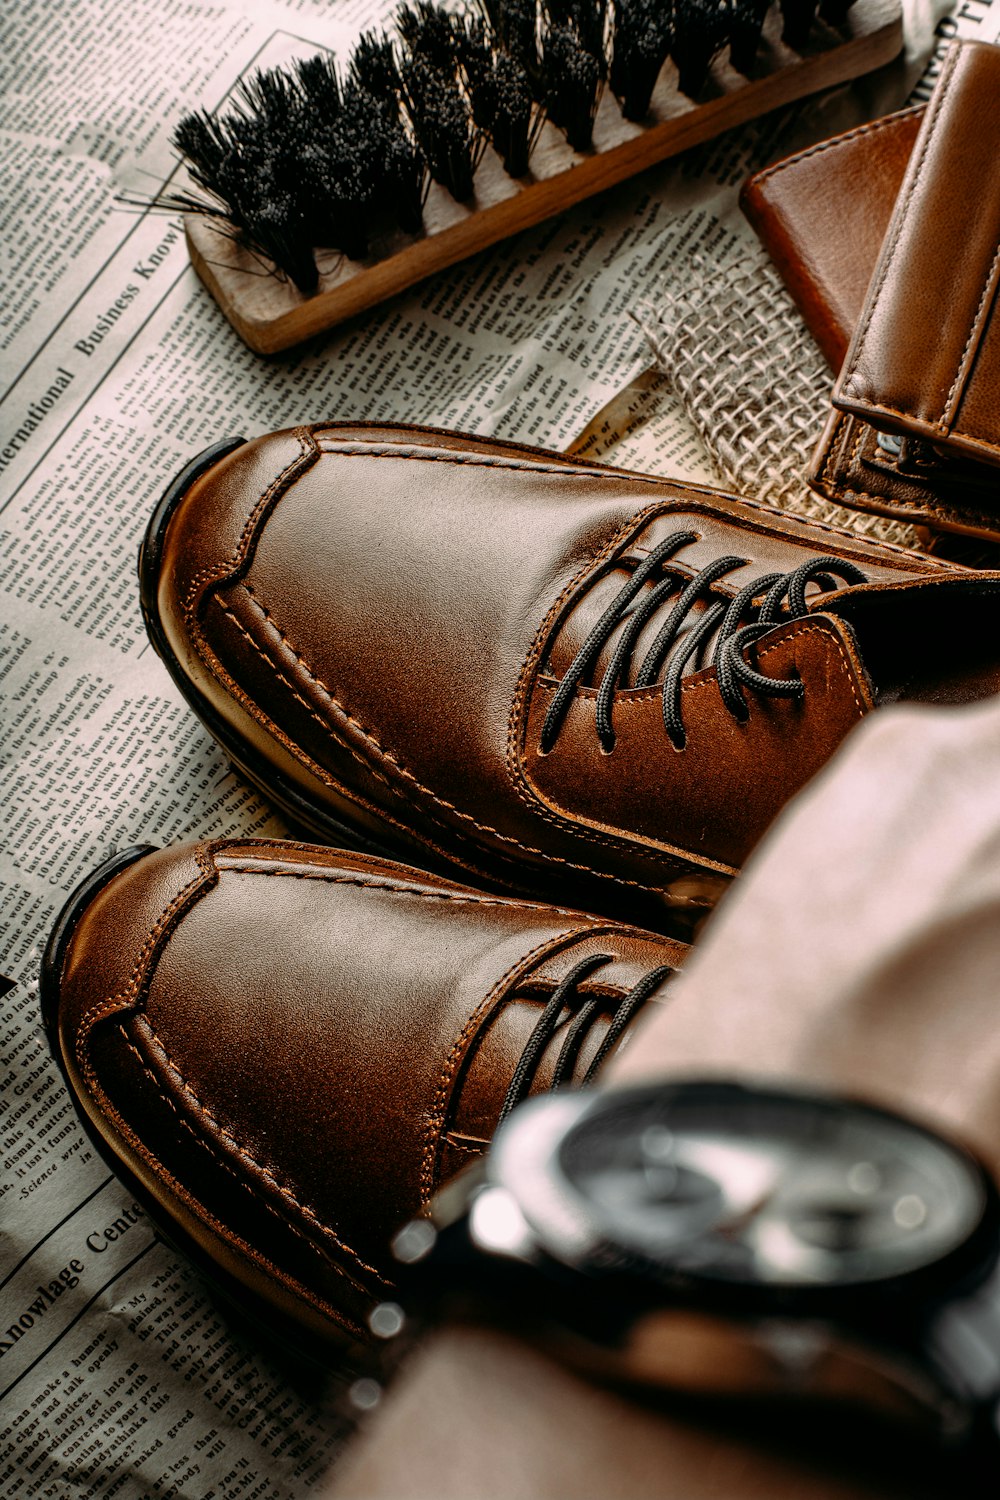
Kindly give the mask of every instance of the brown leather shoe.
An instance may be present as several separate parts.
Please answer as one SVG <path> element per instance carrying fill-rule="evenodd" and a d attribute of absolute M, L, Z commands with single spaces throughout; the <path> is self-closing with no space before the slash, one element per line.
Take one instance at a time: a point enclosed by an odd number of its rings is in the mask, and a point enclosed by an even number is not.
<path fill-rule="evenodd" d="M 369 1308 L 389 1287 L 388 1238 L 442 1183 L 488 1143 L 502 1112 L 523 1095 L 591 1075 L 616 1048 L 643 1004 L 660 996 L 685 952 L 682 944 L 582 914 L 469 890 L 399 865 L 307 845 L 247 840 L 125 852 L 103 865 L 72 897 L 52 934 L 43 964 L 42 1007 L 53 1050 L 96 1146 L 168 1235 L 273 1328 L 346 1341 L 364 1338 Z"/>
<path fill-rule="evenodd" d="M 790 517 L 707 489 L 595 466 L 533 449 L 413 428 L 328 424 L 216 447 L 180 475 L 153 519 L 140 559 L 144 607 L 153 642 L 189 701 L 239 766 L 289 813 L 329 841 L 361 833 L 373 848 L 468 872 L 475 878 L 656 924 L 664 908 L 710 904 L 785 802 L 824 764 L 853 725 L 879 703 L 903 697 L 966 701 L 1000 687 L 1000 574 L 977 573 Z"/>

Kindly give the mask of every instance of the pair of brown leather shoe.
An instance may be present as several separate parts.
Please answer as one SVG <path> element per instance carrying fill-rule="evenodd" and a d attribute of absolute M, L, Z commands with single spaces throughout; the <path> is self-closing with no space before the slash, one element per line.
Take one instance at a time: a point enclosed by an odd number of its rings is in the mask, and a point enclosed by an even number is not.
<path fill-rule="evenodd" d="M 274 1319 L 336 1337 L 363 1338 L 371 1300 L 385 1294 L 390 1233 L 491 1137 L 498 1120 L 524 1093 L 593 1077 L 642 1009 L 664 998 L 685 946 L 662 931 L 711 904 L 779 809 L 823 765 L 853 725 L 883 701 L 978 699 L 1000 687 L 1000 579 L 838 533 L 720 494 L 515 446 L 421 429 L 334 424 L 217 445 L 182 473 L 153 517 L 139 563 L 150 637 L 182 692 L 237 765 L 301 825 L 360 854 L 295 843 L 226 841 L 164 852 L 130 850 L 103 867 L 72 897 L 49 943 L 42 983 L 47 1025 L 70 1086 L 100 1148 L 177 1240 Z M 414 859 L 433 875 L 389 862 L 392 856 Z"/>

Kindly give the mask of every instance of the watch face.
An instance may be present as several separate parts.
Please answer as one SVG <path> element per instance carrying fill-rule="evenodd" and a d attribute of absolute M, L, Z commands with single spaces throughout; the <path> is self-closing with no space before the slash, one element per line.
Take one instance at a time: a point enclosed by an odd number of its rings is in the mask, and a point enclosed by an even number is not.
<path fill-rule="evenodd" d="M 841 1100 L 716 1083 L 690 1083 L 602 1097 L 569 1129 L 558 1148 L 558 1172 L 602 1243 L 662 1264 L 663 1269 L 733 1283 L 852 1285 L 900 1276 L 933 1264 L 961 1246 L 979 1225 L 987 1202 L 984 1176 L 972 1159 L 937 1136 L 895 1115 Z"/>

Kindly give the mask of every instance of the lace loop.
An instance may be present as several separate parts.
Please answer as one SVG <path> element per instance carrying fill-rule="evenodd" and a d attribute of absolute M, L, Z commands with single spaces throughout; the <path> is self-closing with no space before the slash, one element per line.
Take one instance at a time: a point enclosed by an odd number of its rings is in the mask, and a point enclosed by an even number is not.
<path fill-rule="evenodd" d="M 596 700 L 595 727 L 602 750 L 610 754 L 616 742 L 613 720 L 614 695 L 624 682 L 642 630 L 660 607 L 681 590 L 642 662 L 633 684 L 639 689 L 654 686 L 666 660 L 662 689 L 664 731 L 676 749 L 685 749 L 686 735 L 681 712 L 683 674 L 717 630 L 713 661 L 724 706 L 740 724 L 750 717 L 744 694 L 747 689 L 762 697 L 803 698 L 804 686 L 797 674 L 787 679 L 768 677 L 748 662 L 744 652 L 776 625 L 808 615 L 807 586 L 815 582 L 824 593 L 842 584 L 867 583 L 867 574 L 845 558 L 813 557 L 788 573 L 766 573 L 744 586 L 730 601 L 713 599 L 710 592 L 724 575 L 747 564 L 747 559 L 729 555 L 715 559 L 684 584 L 672 573 L 664 575 L 637 606 L 633 604 L 642 589 L 674 555 L 699 537 L 692 531 L 678 531 L 654 548 L 598 619 L 557 687 L 542 725 L 538 753 L 547 754 L 554 745 L 580 683 L 590 673 L 615 629 L 627 620 L 599 686 Z M 705 606 L 701 617 L 680 637 L 693 607 L 703 600 Z"/>
<path fill-rule="evenodd" d="M 614 961 L 612 954 L 600 953 L 581 960 L 560 981 L 544 1007 L 529 1037 L 513 1075 L 498 1118 L 498 1127 L 528 1094 L 544 1053 L 559 1023 L 563 1011 L 579 1006 L 555 1062 L 550 1089 L 554 1091 L 568 1084 L 581 1047 L 597 1015 L 607 1008 L 599 997 L 580 998 L 579 985 L 595 971 Z M 673 971 L 668 965 L 651 969 L 619 1002 L 603 1039 L 582 1080 L 583 1085 L 590 1083 L 631 1021 L 660 983 Z"/>
<path fill-rule="evenodd" d="M 595 663 L 605 643 L 642 587 L 664 562 L 683 547 L 698 539 L 696 533 L 688 531 L 674 534 L 656 547 L 605 611 L 589 633 L 554 696 L 541 731 L 539 750 L 545 754 L 551 748 L 576 689 L 577 684 Z"/>

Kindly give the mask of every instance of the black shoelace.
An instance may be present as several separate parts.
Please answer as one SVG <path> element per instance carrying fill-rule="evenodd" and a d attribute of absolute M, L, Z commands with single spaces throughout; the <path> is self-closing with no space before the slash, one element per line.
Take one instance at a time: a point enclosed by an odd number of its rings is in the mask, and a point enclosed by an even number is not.
<path fill-rule="evenodd" d="M 599 686 L 596 705 L 596 729 L 603 751 L 612 751 L 616 740 L 612 718 L 615 691 L 624 681 L 639 635 L 655 611 L 680 589 L 679 595 L 644 658 L 634 682 L 636 689 L 653 686 L 694 605 L 705 595 L 706 609 L 670 658 L 661 688 L 665 732 L 676 749 L 684 749 L 686 736 L 681 714 L 681 686 L 684 670 L 718 628 L 713 660 L 722 699 L 732 717 L 742 724 L 750 716 L 742 691 L 747 688 L 762 696 L 801 698 L 805 688 L 800 678 L 779 679 L 763 675 L 744 658 L 744 650 L 777 625 L 807 615 L 806 586 L 813 581 L 824 591 L 834 588 L 838 578 L 847 584 L 866 583 L 868 576 L 848 560 L 814 557 L 789 573 L 769 573 L 751 581 L 730 600 L 708 600 L 712 586 L 728 572 L 746 565 L 747 560 L 730 554 L 714 560 L 686 584 L 668 572 L 633 609 L 633 600 L 664 563 L 685 546 L 700 539 L 695 532 L 681 531 L 665 539 L 647 557 L 597 621 L 571 663 L 552 700 L 542 726 L 539 748 L 543 755 L 552 749 L 579 684 L 591 671 L 607 641 L 621 621 L 628 620 Z"/>
<path fill-rule="evenodd" d="M 544 1053 L 565 1009 L 576 1011 L 556 1060 L 550 1087 L 552 1092 L 568 1084 L 583 1042 L 597 1016 L 608 1010 L 607 1002 L 599 997 L 582 998 L 577 987 L 595 970 L 614 961 L 611 954 L 595 954 L 577 963 L 556 987 L 544 1008 L 530 1036 L 514 1073 L 498 1118 L 498 1126 L 527 1095 Z M 580 1083 L 590 1083 L 629 1024 L 656 988 L 673 971 L 665 964 L 650 971 L 619 1002 L 606 1032 Z"/>

